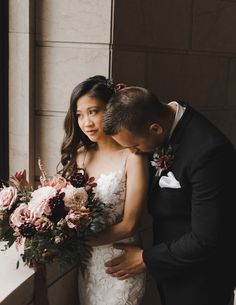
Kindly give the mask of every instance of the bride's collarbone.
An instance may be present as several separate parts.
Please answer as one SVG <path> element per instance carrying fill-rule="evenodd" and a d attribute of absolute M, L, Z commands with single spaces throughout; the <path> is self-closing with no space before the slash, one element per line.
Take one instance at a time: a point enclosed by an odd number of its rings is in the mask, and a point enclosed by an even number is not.
<path fill-rule="evenodd" d="M 125 149 L 114 151 L 99 151 L 92 149 L 93 150 L 84 151 L 79 154 L 77 161 L 80 168 L 83 168 L 86 172 L 89 177 L 99 177 L 102 175 L 108 175 L 112 173 L 123 171 L 125 166 L 129 151 Z"/>

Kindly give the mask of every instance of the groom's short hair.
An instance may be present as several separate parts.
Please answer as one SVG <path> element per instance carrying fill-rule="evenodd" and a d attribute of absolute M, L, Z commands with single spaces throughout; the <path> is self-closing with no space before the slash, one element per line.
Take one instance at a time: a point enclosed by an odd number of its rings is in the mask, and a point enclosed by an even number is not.
<path fill-rule="evenodd" d="M 155 122 L 161 123 L 166 117 L 168 113 L 168 108 L 165 104 L 161 103 L 157 97 L 152 93 L 146 89 L 141 87 L 127 87 L 122 89 L 112 96 L 108 104 L 103 120 L 103 128 L 104 132 L 108 135 L 114 135 L 118 133 L 123 128 L 124 128 L 136 135 L 144 135 L 147 133 L 149 125 Z"/>

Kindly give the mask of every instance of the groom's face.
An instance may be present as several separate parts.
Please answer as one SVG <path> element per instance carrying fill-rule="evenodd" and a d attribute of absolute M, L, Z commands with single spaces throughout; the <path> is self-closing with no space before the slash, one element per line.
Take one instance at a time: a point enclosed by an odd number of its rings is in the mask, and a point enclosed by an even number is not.
<path fill-rule="evenodd" d="M 139 136 L 135 135 L 126 129 L 124 128 L 117 134 L 111 137 L 122 146 L 130 149 L 132 153 L 153 152 L 158 145 L 158 138 L 152 134 L 151 133 L 147 133 L 147 135 L 143 136 Z"/>

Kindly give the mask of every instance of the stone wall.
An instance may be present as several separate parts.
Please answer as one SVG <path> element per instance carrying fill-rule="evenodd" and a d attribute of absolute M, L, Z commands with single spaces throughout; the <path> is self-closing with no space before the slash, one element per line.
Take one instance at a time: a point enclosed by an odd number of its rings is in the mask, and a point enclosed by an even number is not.
<path fill-rule="evenodd" d="M 47 169 L 50 174 L 55 173 L 57 164 L 60 157 L 60 146 L 63 134 L 63 121 L 66 112 L 69 106 L 70 95 L 74 87 L 80 82 L 86 78 L 96 74 L 109 75 L 110 55 L 110 34 L 111 12 L 111 0 L 98 0 L 94 1 L 82 0 L 79 1 L 75 0 L 66 1 L 62 0 L 41 0 L 35 2 L 36 26 L 36 39 L 35 43 L 36 59 L 35 66 L 36 70 L 35 75 L 36 79 L 35 94 L 35 119 L 37 128 L 35 134 L 35 174 L 39 175 L 36 159 L 39 155 L 44 162 Z"/>
<path fill-rule="evenodd" d="M 180 99 L 185 101 L 202 112 L 226 134 L 236 146 L 236 129 L 235 125 L 236 113 L 236 37 L 235 33 L 236 19 L 236 1 L 232 0 L 149 0 L 145 1 L 131 0 L 116 0 L 114 20 L 112 73 L 115 79 L 131 85 L 140 85 L 148 88 L 158 95 L 160 99 L 166 102 L 176 99 Z"/>

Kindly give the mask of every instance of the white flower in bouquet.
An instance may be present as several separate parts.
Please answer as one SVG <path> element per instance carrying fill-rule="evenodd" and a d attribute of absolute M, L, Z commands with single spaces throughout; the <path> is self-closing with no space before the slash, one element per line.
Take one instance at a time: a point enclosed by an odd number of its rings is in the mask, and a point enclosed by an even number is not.
<path fill-rule="evenodd" d="M 43 214 L 48 215 L 52 214 L 51 213 L 51 209 L 49 205 L 49 203 L 50 199 L 56 196 L 57 192 L 55 188 L 50 186 L 43 186 L 45 187 L 41 187 L 33 192 L 32 193 L 31 195 L 32 197 L 29 203 L 28 202 L 28 207 L 31 212 L 34 219 L 42 217 Z"/>
<path fill-rule="evenodd" d="M 69 208 L 70 209 L 75 210 L 81 207 L 86 205 L 88 198 L 88 194 L 84 188 L 85 187 L 81 187 L 77 188 L 71 185 L 67 185 L 67 187 L 62 189 L 61 191 L 64 193 L 65 193 L 64 201 L 65 207 Z"/>

